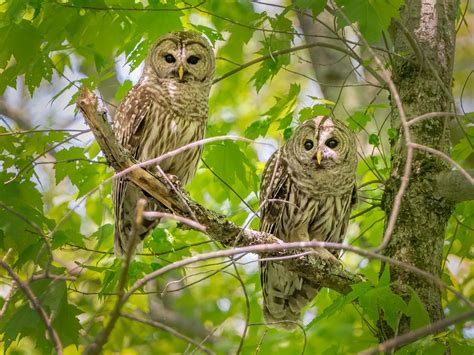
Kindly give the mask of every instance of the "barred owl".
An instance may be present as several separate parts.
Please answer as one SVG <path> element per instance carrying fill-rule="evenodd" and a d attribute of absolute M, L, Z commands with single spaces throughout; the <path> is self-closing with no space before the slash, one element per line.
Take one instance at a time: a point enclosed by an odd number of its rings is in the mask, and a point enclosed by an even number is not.
<path fill-rule="evenodd" d="M 139 161 L 144 161 L 158 157 L 163 154 L 197 140 L 204 138 L 208 113 L 208 99 L 215 68 L 215 59 L 214 54 L 207 40 L 197 33 L 189 32 L 176 32 L 161 36 L 150 49 L 146 58 L 143 73 L 139 81 L 122 101 L 115 117 L 113 128 L 118 141 Z M 115 253 L 122 256 L 129 246 L 131 232 L 137 201 L 144 196 L 140 189 L 124 178 L 115 179 L 113 185 L 113 200 L 115 216 Z M 194 175 L 200 159 L 202 148 L 197 146 L 160 162 L 160 168 L 167 174 L 175 176 L 185 185 Z M 137 234 L 142 240 L 159 221 L 144 220 Z M 157 208 L 150 202 L 147 209 Z M 157 173 L 157 168 L 150 167 L 151 171 Z M 136 246 L 131 244 L 132 249 Z"/>
<path fill-rule="evenodd" d="M 269 233 L 286 242 L 313 241 L 342 242 L 346 231 L 351 209 L 356 199 L 355 175 L 357 162 L 355 138 L 352 132 L 341 122 L 329 117 L 320 116 L 305 122 L 296 128 L 292 136 L 280 149 L 275 152 L 267 163 L 263 174 L 261 190 L 261 201 L 262 209 L 260 230 Z M 300 317 L 301 309 L 311 302 L 321 287 L 286 269 L 284 261 L 260 261 L 261 280 L 264 304 L 264 315 L 267 322 L 285 328 L 293 328 Z M 321 249 L 320 255 L 332 258 L 339 257 L 339 251 Z"/>

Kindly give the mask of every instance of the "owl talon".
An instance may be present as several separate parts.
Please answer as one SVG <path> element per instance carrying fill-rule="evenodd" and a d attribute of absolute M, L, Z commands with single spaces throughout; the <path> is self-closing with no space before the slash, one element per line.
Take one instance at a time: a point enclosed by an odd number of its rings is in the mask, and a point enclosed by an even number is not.
<path fill-rule="evenodd" d="M 175 175 L 170 174 L 166 174 L 167 179 L 174 185 L 179 188 L 183 187 L 182 186 L 182 184 L 179 178 Z"/>

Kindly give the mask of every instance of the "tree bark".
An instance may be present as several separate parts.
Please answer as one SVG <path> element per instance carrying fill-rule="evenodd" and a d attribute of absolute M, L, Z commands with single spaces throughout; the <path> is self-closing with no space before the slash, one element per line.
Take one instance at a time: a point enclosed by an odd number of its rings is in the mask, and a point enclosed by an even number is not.
<path fill-rule="evenodd" d="M 451 91 L 455 37 L 455 19 L 459 1 L 407 0 L 401 11 L 401 19 L 392 23 L 391 30 L 395 53 L 413 53 L 405 59 L 398 57 L 393 59 L 392 77 L 400 95 L 407 117 L 414 117 L 428 112 L 439 111 L 449 112 L 453 110 Z M 437 184 L 436 176 L 449 170 L 449 166 L 438 157 L 419 150 L 415 150 L 409 184 L 402 201 L 400 210 L 390 242 L 384 252 L 386 255 L 425 270 L 440 277 L 443 252 L 443 244 L 448 220 L 453 211 L 454 203 L 436 193 Z M 391 271 L 392 280 L 408 294 L 410 288 L 417 292 L 425 306 L 433 322 L 443 318 L 440 290 L 433 284 L 399 268 L 393 267 Z M 449 149 L 448 118 L 439 118 L 425 121 L 411 127 L 412 141 L 447 153 Z M 400 186 L 406 160 L 407 146 L 402 134 L 395 144 L 391 176 L 387 184 L 383 200 L 383 207 L 388 217 L 392 211 L 394 198 Z M 399 329 L 387 329 L 387 325 L 382 325 L 382 335 L 390 337 L 395 333 L 403 333 L 409 330 L 409 319 L 402 319 Z M 394 108 L 391 124 L 393 128 L 401 129 L 398 114 Z"/>

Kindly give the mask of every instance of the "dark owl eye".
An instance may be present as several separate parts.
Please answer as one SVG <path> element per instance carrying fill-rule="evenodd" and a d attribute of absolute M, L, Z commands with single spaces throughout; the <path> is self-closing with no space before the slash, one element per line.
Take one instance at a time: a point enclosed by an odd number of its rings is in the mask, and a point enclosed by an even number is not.
<path fill-rule="evenodd" d="M 305 140 L 304 144 L 304 148 L 309 151 L 310 150 L 312 149 L 314 145 L 313 143 L 314 142 L 308 139 L 306 140 Z"/>
<path fill-rule="evenodd" d="M 333 149 L 334 148 L 338 145 L 339 142 L 335 139 L 333 138 L 329 138 L 331 139 L 328 139 L 325 143 L 326 146 Z"/>
<path fill-rule="evenodd" d="M 191 55 L 192 56 L 188 57 L 187 62 L 188 63 L 193 65 L 198 63 L 199 59 L 197 56 Z"/>
<path fill-rule="evenodd" d="M 164 58 L 167 63 L 172 63 L 176 62 L 176 60 L 174 56 L 170 54 L 166 54 L 164 57 Z"/>

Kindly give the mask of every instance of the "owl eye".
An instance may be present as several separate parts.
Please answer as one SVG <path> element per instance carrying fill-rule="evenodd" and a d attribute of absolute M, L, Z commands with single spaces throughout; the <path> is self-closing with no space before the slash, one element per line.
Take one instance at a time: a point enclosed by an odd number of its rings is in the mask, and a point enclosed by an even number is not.
<path fill-rule="evenodd" d="M 304 144 L 304 148 L 309 151 L 310 150 L 312 149 L 314 145 L 312 140 L 306 139 L 308 140 L 305 140 Z"/>
<path fill-rule="evenodd" d="M 176 62 L 176 61 L 175 57 L 171 54 L 166 54 L 164 57 L 165 61 L 168 63 L 172 63 Z"/>
<path fill-rule="evenodd" d="M 333 149 L 333 148 L 337 147 L 338 143 L 339 143 L 336 139 L 332 138 L 331 138 L 329 139 L 325 142 L 325 144 L 326 146 Z"/>
<path fill-rule="evenodd" d="M 187 63 L 188 63 L 193 65 L 198 63 L 200 59 L 199 58 L 199 57 L 192 55 L 189 58 L 188 56 Z"/>

